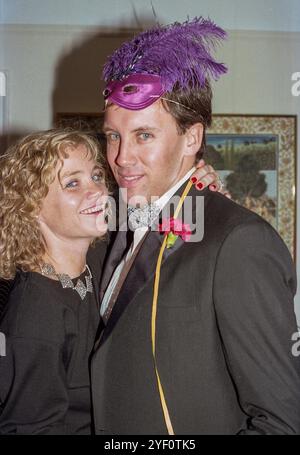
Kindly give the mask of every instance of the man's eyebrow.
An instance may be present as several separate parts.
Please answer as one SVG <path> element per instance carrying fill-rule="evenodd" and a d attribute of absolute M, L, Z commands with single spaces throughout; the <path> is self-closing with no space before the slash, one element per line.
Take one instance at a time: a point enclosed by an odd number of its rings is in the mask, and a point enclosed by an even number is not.
<path fill-rule="evenodd" d="M 108 125 L 106 125 L 102 128 L 102 132 L 104 133 L 108 131 L 114 131 L 116 130 Z"/>
<path fill-rule="evenodd" d="M 156 127 L 147 126 L 149 125 L 143 125 L 145 126 L 141 126 L 133 130 L 132 132 L 136 132 L 145 131 L 145 130 L 148 131 L 157 131 L 160 129 Z"/>
<path fill-rule="evenodd" d="M 160 129 L 156 127 L 152 127 L 148 125 L 142 125 L 135 129 L 130 132 L 138 132 L 147 130 L 148 131 L 155 131 Z M 111 127 L 108 125 L 107 125 L 103 127 L 103 133 L 110 131 L 116 131 L 118 130 Z"/>

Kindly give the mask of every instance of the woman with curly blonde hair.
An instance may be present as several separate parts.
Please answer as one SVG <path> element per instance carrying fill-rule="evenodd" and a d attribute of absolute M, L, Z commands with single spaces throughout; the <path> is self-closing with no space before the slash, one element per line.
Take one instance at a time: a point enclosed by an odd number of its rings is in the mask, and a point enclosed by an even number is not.
<path fill-rule="evenodd" d="M 6 356 L 0 358 L 0 434 L 88 434 L 92 433 L 90 392 L 89 361 L 100 319 L 98 298 L 101 269 L 106 249 L 106 242 L 98 242 L 95 249 L 88 249 L 97 237 L 103 237 L 107 229 L 107 192 L 105 165 L 99 161 L 98 145 L 92 137 L 79 131 L 67 130 L 50 130 L 29 135 L 8 150 L 0 160 L 0 278 L 15 279 L 13 289 L 0 321 L 0 332 L 6 336 Z M 210 166 L 203 166 L 194 174 L 195 182 L 203 182 L 203 187 L 217 180 Z"/>
<path fill-rule="evenodd" d="M 0 278 L 15 279 L 14 287 L 0 322 L 0 331 L 6 336 L 6 356 L 0 358 L 0 434 L 91 434 L 91 411 L 88 360 L 94 341 L 99 322 L 97 289 L 102 257 L 107 245 L 103 241 L 97 249 L 97 260 L 88 266 L 86 256 L 90 245 L 98 237 L 102 237 L 107 229 L 106 217 L 107 191 L 104 166 L 99 160 L 99 151 L 97 143 L 92 137 L 79 131 L 65 130 L 50 130 L 29 135 L 8 150 L 0 160 Z"/>

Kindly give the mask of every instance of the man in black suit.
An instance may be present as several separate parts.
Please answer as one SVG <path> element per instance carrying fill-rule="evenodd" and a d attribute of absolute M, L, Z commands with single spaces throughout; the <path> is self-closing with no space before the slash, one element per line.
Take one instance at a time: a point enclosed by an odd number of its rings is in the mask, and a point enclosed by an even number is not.
<path fill-rule="evenodd" d="M 103 327 L 92 360 L 92 390 L 96 434 L 291 434 L 300 432 L 300 376 L 299 359 L 292 355 L 292 334 L 297 331 L 293 302 L 296 286 L 295 272 L 288 250 L 275 230 L 260 217 L 222 196 L 207 189 L 199 193 L 188 184 L 196 161 L 200 158 L 205 147 L 205 130 L 211 122 L 211 92 L 209 76 L 216 77 L 225 72 L 225 67 L 214 60 L 210 53 L 212 41 L 224 37 L 224 32 L 212 22 L 200 19 L 147 31 L 121 47 L 108 61 L 104 74 L 107 82 L 104 130 L 107 138 L 107 158 L 119 186 L 126 189 L 128 204 L 139 207 L 129 209 L 131 223 L 136 228 L 131 246 L 126 250 L 126 233 L 121 225 L 108 258 L 101 283 Z M 162 220 L 161 210 L 170 214 L 169 220 Z"/>

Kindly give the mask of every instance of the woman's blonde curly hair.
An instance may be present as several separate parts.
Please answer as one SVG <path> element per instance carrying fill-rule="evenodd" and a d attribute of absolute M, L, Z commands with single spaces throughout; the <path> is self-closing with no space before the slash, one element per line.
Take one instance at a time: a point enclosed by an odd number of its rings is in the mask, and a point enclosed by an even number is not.
<path fill-rule="evenodd" d="M 38 218 L 42 203 L 48 192 L 49 186 L 55 178 L 56 164 L 66 156 L 65 151 L 67 147 L 75 148 L 79 145 L 85 145 L 92 158 L 98 161 L 106 174 L 104 161 L 101 157 L 98 142 L 90 134 L 70 129 L 54 129 L 30 134 L 9 148 L 5 155 L 0 158 L 0 277 L 7 279 L 13 279 L 18 269 L 25 271 L 33 271 L 40 268 L 45 251 L 45 247 L 39 225 Z"/>

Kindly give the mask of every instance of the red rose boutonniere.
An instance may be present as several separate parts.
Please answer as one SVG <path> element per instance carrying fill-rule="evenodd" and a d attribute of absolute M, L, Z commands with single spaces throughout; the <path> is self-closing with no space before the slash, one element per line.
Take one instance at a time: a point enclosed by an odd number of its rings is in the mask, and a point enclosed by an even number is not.
<path fill-rule="evenodd" d="M 178 237 L 180 236 L 184 242 L 189 241 L 191 237 L 192 232 L 189 224 L 183 224 L 180 220 L 172 218 L 162 219 L 162 223 L 158 225 L 159 232 L 164 232 L 167 236 L 167 242 L 166 247 L 171 248 L 175 243 Z"/>

